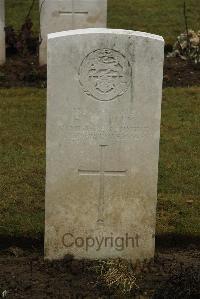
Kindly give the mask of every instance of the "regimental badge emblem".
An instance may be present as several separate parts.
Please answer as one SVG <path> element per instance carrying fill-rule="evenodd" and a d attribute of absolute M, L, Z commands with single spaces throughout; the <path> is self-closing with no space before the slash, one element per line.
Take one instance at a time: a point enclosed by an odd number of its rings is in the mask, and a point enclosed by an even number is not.
<path fill-rule="evenodd" d="M 115 50 L 109 49 L 99 49 L 90 53 L 85 57 L 80 66 L 79 73 L 79 80 L 84 92 L 96 99 L 102 101 L 110 101 L 124 94 L 128 89 L 131 81 L 132 73 L 131 67 L 129 62 L 127 58 L 119 52 Z"/>

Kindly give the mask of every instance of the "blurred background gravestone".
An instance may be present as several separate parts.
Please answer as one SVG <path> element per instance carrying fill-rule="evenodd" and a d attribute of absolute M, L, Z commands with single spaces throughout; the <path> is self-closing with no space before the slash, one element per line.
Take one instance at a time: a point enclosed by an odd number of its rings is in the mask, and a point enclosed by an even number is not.
<path fill-rule="evenodd" d="M 40 64 L 46 64 L 47 58 L 47 34 L 62 31 L 73 29 L 99 27 L 103 28 L 107 26 L 107 0 L 44 0 L 40 0 L 40 18 L 41 38 L 42 42 L 40 46 Z"/>

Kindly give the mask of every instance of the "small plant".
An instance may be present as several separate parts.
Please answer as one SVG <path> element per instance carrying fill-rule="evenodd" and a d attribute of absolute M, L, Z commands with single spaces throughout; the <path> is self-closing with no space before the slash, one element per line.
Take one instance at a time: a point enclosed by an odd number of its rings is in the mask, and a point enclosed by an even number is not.
<path fill-rule="evenodd" d="M 189 60 L 195 63 L 195 64 L 200 63 L 200 31 L 196 32 L 192 30 L 188 30 L 188 31 L 181 34 L 177 37 L 177 40 L 173 47 L 173 52 L 169 54 L 168 53 L 168 57 L 175 57 L 177 56 L 185 60 Z"/>
<path fill-rule="evenodd" d="M 168 54 L 168 57 L 174 57 L 179 56 L 181 59 L 190 61 L 196 63 L 194 64 L 200 63 L 200 30 L 196 32 L 194 30 L 188 29 L 188 18 L 187 14 L 186 1 L 184 1 L 183 4 L 183 11 L 185 26 L 185 32 L 179 35 L 175 44 L 174 44 L 172 53 Z"/>
<path fill-rule="evenodd" d="M 30 18 L 27 18 L 22 26 L 19 32 L 16 32 L 12 26 L 9 26 L 5 28 L 6 36 L 6 45 L 8 54 L 19 54 L 24 57 L 28 55 L 37 53 L 37 50 L 39 46 L 39 41 L 37 37 L 35 37 L 32 31 L 32 26 L 33 26 L 32 22 Z"/>
<path fill-rule="evenodd" d="M 33 23 L 30 16 L 34 6 L 36 2 L 35 0 L 32 0 L 32 2 L 24 21 L 19 31 L 17 31 L 12 27 L 14 26 L 9 26 L 5 27 L 6 42 L 7 54 L 11 54 L 9 55 L 16 54 L 20 55 L 23 57 L 25 57 L 29 55 L 37 54 L 39 48 L 40 42 L 38 37 L 34 36 L 34 34 L 32 30 L 33 24 Z"/>

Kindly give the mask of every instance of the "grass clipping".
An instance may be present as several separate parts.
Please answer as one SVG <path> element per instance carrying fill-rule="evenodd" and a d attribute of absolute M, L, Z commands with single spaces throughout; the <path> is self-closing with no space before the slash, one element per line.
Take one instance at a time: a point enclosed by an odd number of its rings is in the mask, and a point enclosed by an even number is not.
<path fill-rule="evenodd" d="M 98 282 L 102 283 L 103 282 L 108 288 L 112 288 L 117 289 L 123 293 L 127 293 L 131 291 L 136 288 L 138 289 L 139 288 L 136 283 L 136 278 L 133 270 L 132 265 L 129 261 L 121 259 L 111 259 L 107 260 L 101 260 L 97 262 L 97 266 L 95 266 L 95 272 L 97 273 L 98 277 Z"/>

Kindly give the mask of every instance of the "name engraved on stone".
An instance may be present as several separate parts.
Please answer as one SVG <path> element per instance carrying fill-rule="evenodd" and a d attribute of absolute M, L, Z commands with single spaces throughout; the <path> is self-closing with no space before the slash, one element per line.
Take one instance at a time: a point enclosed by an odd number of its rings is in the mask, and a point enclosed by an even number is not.
<path fill-rule="evenodd" d="M 99 49 L 90 53 L 85 57 L 80 66 L 79 73 L 79 80 L 81 85 L 83 89 L 86 94 L 91 96 L 95 99 L 101 101 L 109 101 L 113 100 L 119 96 L 123 95 L 128 89 L 131 81 L 132 74 L 132 70 L 129 62 L 127 58 L 122 54 L 118 51 L 111 49 Z"/>
<path fill-rule="evenodd" d="M 79 169 L 78 171 L 80 176 L 100 176 L 99 194 L 98 207 L 98 215 L 97 224 L 100 225 L 104 225 L 104 220 L 105 200 L 105 191 L 104 187 L 105 183 L 105 176 L 113 176 L 111 177 L 118 176 L 124 176 L 127 174 L 127 170 L 121 170 L 117 171 L 113 170 L 107 171 L 109 170 L 104 170 L 105 160 L 105 148 L 109 145 L 100 145 L 100 165 L 99 170 L 83 170 Z"/>
<path fill-rule="evenodd" d="M 79 126 L 76 127 L 72 126 L 74 127 L 69 127 L 74 130 L 73 131 L 73 132 L 68 131 L 66 139 L 69 141 L 70 140 L 79 143 L 83 141 L 84 143 L 87 138 L 89 139 L 87 140 L 96 140 L 97 142 L 101 142 L 102 138 L 104 140 L 108 138 L 109 138 L 112 143 L 117 141 L 124 142 L 131 141 L 129 140 L 136 141 L 143 140 L 148 137 L 152 135 L 150 128 L 146 127 L 141 127 L 137 128 L 135 127 L 131 127 L 130 130 L 126 128 L 122 128 L 120 131 L 112 129 L 113 130 L 101 129 L 96 129 L 87 127 L 83 127 Z"/>

